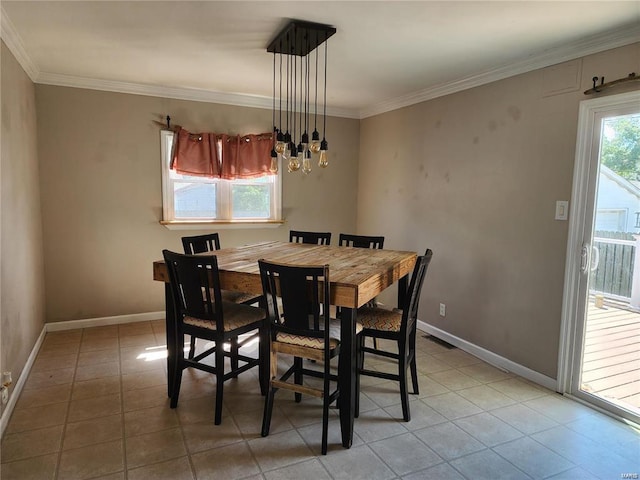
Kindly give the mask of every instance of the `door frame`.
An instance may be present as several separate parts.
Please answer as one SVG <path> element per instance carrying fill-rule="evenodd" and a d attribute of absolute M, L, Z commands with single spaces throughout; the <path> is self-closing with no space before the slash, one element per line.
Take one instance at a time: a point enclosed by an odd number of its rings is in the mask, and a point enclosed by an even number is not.
<path fill-rule="evenodd" d="M 581 279 L 586 274 L 581 271 L 583 247 L 587 246 L 586 271 L 590 268 L 591 245 L 586 243 L 585 234 L 592 230 L 592 226 L 587 226 L 586 221 L 595 207 L 595 192 L 598 172 L 600 133 L 594 133 L 594 128 L 604 114 L 613 113 L 636 101 L 640 107 L 640 90 L 580 101 L 572 192 L 566 258 L 563 300 L 559 349 L 557 384 L 557 392 L 572 396 L 620 417 L 625 417 L 624 410 L 595 396 L 579 390 L 574 391 L 574 373 L 578 373 L 582 358 L 582 342 L 584 334 L 584 313 L 585 305 L 581 305 L 585 289 L 581 287 Z"/>

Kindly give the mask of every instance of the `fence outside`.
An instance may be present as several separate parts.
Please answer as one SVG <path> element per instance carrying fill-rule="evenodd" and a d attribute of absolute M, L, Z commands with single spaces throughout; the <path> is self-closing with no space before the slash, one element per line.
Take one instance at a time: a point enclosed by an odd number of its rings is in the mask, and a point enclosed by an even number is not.
<path fill-rule="evenodd" d="M 599 293 L 630 302 L 632 295 L 635 257 L 637 240 L 632 233 L 620 232 L 596 231 L 593 242 L 592 271 L 590 282 L 590 292 Z"/>

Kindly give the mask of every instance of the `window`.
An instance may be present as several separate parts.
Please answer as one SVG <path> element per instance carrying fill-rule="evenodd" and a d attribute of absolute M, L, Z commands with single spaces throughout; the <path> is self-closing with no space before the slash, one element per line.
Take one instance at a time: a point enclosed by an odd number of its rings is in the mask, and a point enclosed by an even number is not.
<path fill-rule="evenodd" d="M 263 176 L 259 178 L 231 180 L 184 175 L 170 169 L 172 148 L 174 136 L 172 131 L 163 130 L 161 136 L 163 206 L 163 223 L 213 222 L 262 223 L 281 221 L 281 174 Z"/>

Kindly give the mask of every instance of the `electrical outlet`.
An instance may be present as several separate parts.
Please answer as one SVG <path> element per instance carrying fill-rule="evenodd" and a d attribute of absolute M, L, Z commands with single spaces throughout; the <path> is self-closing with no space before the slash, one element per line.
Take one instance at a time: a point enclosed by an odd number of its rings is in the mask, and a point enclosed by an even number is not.
<path fill-rule="evenodd" d="M 440 316 L 445 317 L 446 315 L 446 305 L 440 302 L 439 311 Z"/>
<path fill-rule="evenodd" d="M 2 404 L 6 404 L 8 401 L 8 388 L 2 388 L 1 394 L 1 398 Z"/>

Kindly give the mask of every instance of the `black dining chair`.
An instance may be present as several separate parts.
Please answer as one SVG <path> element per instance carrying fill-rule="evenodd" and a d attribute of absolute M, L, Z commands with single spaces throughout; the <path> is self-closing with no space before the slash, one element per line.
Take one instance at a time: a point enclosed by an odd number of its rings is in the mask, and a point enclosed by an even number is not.
<path fill-rule="evenodd" d="M 289 239 L 290 242 L 295 243 L 316 244 L 319 245 L 329 245 L 331 238 L 331 232 L 318 232 L 304 231 L 290 230 Z"/>
<path fill-rule="evenodd" d="M 360 382 L 360 375 L 364 375 L 387 379 L 399 382 L 403 416 L 404 421 L 410 421 L 410 413 L 407 383 L 407 369 L 410 369 L 414 395 L 419 393 L 415 352 L 417 317 L 420 296 L 425 276 L 433 254 L 428 248 L 424 256 L 418 256 L 404 300 L 404 304 L 399 306 L 400 310 L 389 310 L 378 307 L 363 307 L 358 310 L 357 315 L 358 321 L 363 325 L 363 331 L 359 338 L 360 344 L 359 353 L 357 382 Z M 398 373 L 394 374 L 375 370 L 369 370 L 364 367 L 365 354 L 369 353 L 394 359 L 398 361 Z M 365 337 L 391 340 L 396 342 L 397 352 L 389 352 L 376 347 L 365 347 Z M 359 401 L 356 397 L 356 416 L 359 409 Z"/>
<path fill-rule="evenodd" d="M 384 236 L 367 236 L 361 235 L 347 234 L 339 233 L 339 246 L 347 246 L 361 248 L 382 249 L 384 244 Z"/>
<path fill-rule="evenodd" d="M 328 265 L 320 266 L 298 266 L 275 263 L 259 260 L 261 279 L 268 312 L 270 347 L 269 387 L 265 402 L 262 429 L 261 433 L 263 437 L 269 434 L 275 392 L 281 388 L 295 392 L 295 401 L 300 403 L 302 393 L 323 399 L 322 455 L 327 454 L 327 446 L 329 405 L 339 397 L 339 388 L 336 375 L 331 373 L 331 360 L 340 354 L 340 321 L 328 318 L 320 312 L 329 312 L 330 282 Z M 282 355 L 293 357 L 293 365 L 282 375 L 278 377 L 278 362 Z M 303 366 L 303 359 L 313 360 L 322 366 L 322 371 L 312 370 Z M 303 383 L 305 375 L 323 379 L 321 389 L 316 385 Z M 361 332 L 359 323 L 356 327 L 356 333 Z M 335 382 L 336 386 L 332 390 L 331 382 Z M 293 376 L 293 382 L 288 380 Z"/>
<path fill-rule="evenodd" d="M 181 238 L 182 243 L 185 254 L 191 255 L 212 252 L 221 249 L 220 242 L 219 233 L 210 233 L 208 234 L 193 236 L 185 236 Z M 262 296 L 258 294 L 231 290 L 221 290 L 223 301 L 231 302 L 240 304 L 251 305 L 260 302 Z M 192 338 L 190 347 L 189 358 L 193 358 L 195 347 L 195 338 Z"/>
<path fill-rule="evenodd" d="M 217 259 L 215 255 L 186 255 L 164 250 L 163 254 L 167 268 L 175 311 L 174 326 L 176 333 L 176 345 L 175 376 L 172 383 L 170 407 L 175 408 L 178 402 L 183 369 L 194 368 L 214 374 L 216 379 L 215 425 L 221 424 L 224 382 L 256 366 L 260 369 L 259 379 L 262 393 L 266 394 L 266 365 L 268 334 L 268 326 L 264 309 L 256 307 L 224 301 L 221 294 Z M 185 335 L 214 342 L 214 346 L 194 357 L 184 358 L 184 341 Z M 250 344 L 257 337 L 261 339 L 258 349 L 258 358 L 253 358 L 239 353 L 241 348 Z M 214 354 L 214 367 L 201 361 Z M 225 357 L 231 358 L 231 369 L 225 373 Z M 229 341 L 237 347 L 227 352 L 223 346 Z"/>
<path fill-rule="evenodd" d="M 383 249 L 384 243 L 384 236 L 369 236 L 350 234 L 339 233 L 339 246 L 346 246 L 358 248 Z M 374 298 L 367 303 L 367 306 L 377 306 L 376 298 Z M 373 337 L 373 342 L 374 348 L 377 348 L 377 339 Z M 341 315 L 339 307 L 337 311 L 337 316 Z"/>

